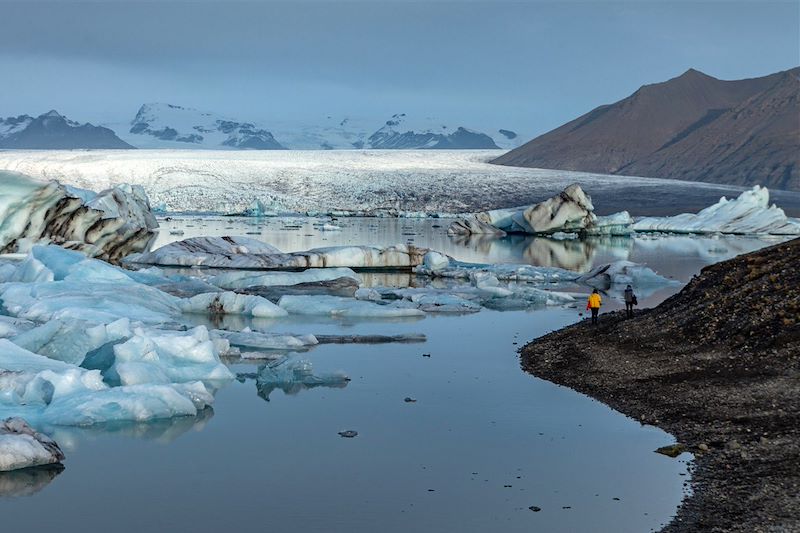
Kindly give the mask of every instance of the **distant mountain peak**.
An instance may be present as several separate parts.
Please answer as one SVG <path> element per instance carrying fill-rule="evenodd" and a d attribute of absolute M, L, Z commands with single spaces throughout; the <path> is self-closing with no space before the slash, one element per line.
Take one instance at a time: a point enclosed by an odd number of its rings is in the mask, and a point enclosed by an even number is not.
<path fill-rule="evenodd" d="M 25 115 L 21 115 L 17 117 L 0 118 L 0 148 L 11 149 L 129 149 L 133 147 L 116 136 L 114 132 L 107 128 L 86 123 L 82 125 L 77 122 L 68 119 L 55 110 L 51 110 L 35 118 Z"/>
<path fill-rule="evenodd" d="M 128 140 L 135 144 L 151 147 L 163 147 L 166 142 L 172 147 L 198 147 L 210 149 L 252 149 L 263 150 L 284 148 L 273 136 L 271 132 L 250 122 L 242 122 L 209 112 L 173 104 L 156 102 L 142 104 L 130 125 Z"/>

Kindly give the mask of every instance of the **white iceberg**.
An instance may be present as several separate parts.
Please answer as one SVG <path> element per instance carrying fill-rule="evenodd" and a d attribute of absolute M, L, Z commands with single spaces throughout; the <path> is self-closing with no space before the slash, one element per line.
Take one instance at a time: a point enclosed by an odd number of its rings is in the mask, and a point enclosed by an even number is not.
<path fill-rule="evenodd" d="M 220 345 L 212 340 L 207 329 L 202 325 L 186 332 L 170 332 L 137 328 L 130 339 L 113 347 L 114 361 L 106 377 L 125 385 L 184 383 L 198 381 L 223 381 L 232 379 L 233 375 L 219 359 Z"/>
<path fill-rule="evenodd" d="M 55 181 L 43 182 L 21 174 L 2 172 L 3 193 L 0 197 L 0 252 L 27 252 L 31 245 L 39 243 L 53 243 L 79 250 L 90 256 L 116 261 L 129 254 L 147 249 L 154 239 L 158 223 L 150 210 L 149 201 L 141 186 L 119 185 L 96 194 L 64 186 Z"/>
<path fill-rule="evenodd" d="M 17 345 L 32 352 L 54 359 L 81 366 L 87 353 L 97 349 L 107 343 L 126 338 L 131 335 L 130 322 L 128 318 L 122 318 L 108 324 L 100 324 L 94 325 L 83 320 L 67 319 L 54 319 L 13 337 L 12 341 Z"/>
<path fill-rule="evenodd" d="M 725 196 L 716 203 L 695 214 L 688 213 L 667 217 L 644 217 L 633 224 L 633 229 L 638 232 L 706 233 L 751 234 L 800 235 L 800 220 L 787 217 L 782 209 L 769 203 L 769 190 L 755 185 L 752 189 L 742 192 L 737 199 L 728 200 Z"/>
<path fill-rule="evenodd" d="M 8 418 L 0 424 L 0 473 L 25 468 L 58 463 L 64 460 L 64 455 L 57 443 L 47 436 L 34 430 L 22 418 Z"/>

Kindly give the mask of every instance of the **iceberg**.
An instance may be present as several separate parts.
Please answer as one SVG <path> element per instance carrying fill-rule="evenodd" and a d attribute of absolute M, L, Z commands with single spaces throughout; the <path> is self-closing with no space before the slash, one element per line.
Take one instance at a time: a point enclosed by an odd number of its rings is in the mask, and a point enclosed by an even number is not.
<path fill-rule="evenodd" d="M 84 426 L 114 422 L 142 422 L 182 416 L 195 416 L 214 401 L 201 382 L 187 384 L 157 385 L 152 384 L 114 387 L 88 394 L 77 394 L 66 397 L 49 405 L 41 416 L 42 423 L 53 425 Z"/>
<path fill-rule="evenodd" d="M 105 344 L 127 338 L 131 335 L 129 318 L 122 318 L 110 323 L 94 325 L 83 320 L 67 319 L 56 319 L 49 321 L 16 336 L 11 339 L 15 344 L 25 349 L 52 359 L 62 361 L 76 365 L 81 365 L 87 353 L 97 349 Z"/>
<path fill-rule="evenodd" d="M 89 256 L 115 262 L 128 254 L 148 249 L 155 238 L 155 230 L 159 225 L 150 210 L 148 198 L 141 186 L 119 185 L 95 195 L 64 186 L 54 181 L 44 182 L 16 173 L 2 172 L 3 194 L 0 198 L 0 253 L 25 253 L 35 243 L 56 243 L 68 248 L 79 250 Z"/>
<path fill-rule="evenodd" d="M 667 217 L 645 217 L 635 222 L 632 227 L 637 232 L 707 233 L 742 234 L 800 235 L 800 220 L 787 217 L 784 211 L 775 205 L 769 205 L 769 190 L 755 185 L 752 189 L 742 192 L 738 198 L 730 200 L 723 196 L 718 202 L 694 214 L 688 213 Z"/>
<path fill-rule="evenodd" d="M 268 401 L 271 393 L 276 389 L 280 389 L 286 394 L 296 394 L 303 390 L 319 387 L 330 387 L 341 388 L 346 387 L 350 380 L 344 372 L 338 372 L 326 374 L 314 375 L 312 365 L 309 361 L 285 359 L 271 364 L 267 364 L 260 368 L 256 377 L 256 385 L 259 396 Z"/>
<path fill-rule="evenodd" d="M 143 421 L 180 416 L 194 416 L 213 402 L 213 397 L 201 380 L 175 383 L 142 383 L 124 386 L 108 386 L 99 370 L 89 370 L 29 352 L 4 339 L 0 339 L 0 413 L 22 414 L 35 425 L 85 425 L 123 421 Z M 151 338 L 152 343 L 132 343 L 119 352 L 115 345 L 114 371 L 134 381 L 144 381 L 143 377 L 160 380 L 163 375 L 169 379 L 182 380 L 197 376 L 210 381 L 228 380 L 233 376 L 219 361 L 216 351 L 200 345 L 197 338 L 183 341 L 183 345 L 194 343 L 194 349 L 184 353 L 182 344 L 172 336 L 163 334 L 164 345 L 160 346 Z M 123 367 L 128 362 L 143 363 L 137 367 Z M 182 350 L 179 355 L 172 350 Z"/>
<path fill-rule="evenodd" d="M 196 266 L 200 267 L 263 270 L 301 269 L 343 267 L 352 268 L 411 268 L 422 263 L 423 257 L 429 250 L 411 245 L 402 244 L 386 247 L 360 246 L 342 246 L 318 248 L 302 252 L 284 253 L 267 244 L 241 237 L 225 237 L 211 238 L 204 237 L 188 239 L 168 244 L 153 251 L 129 256 L 125 261 L 134 264 L 149 264 L 163 266 Z"/>
<path fill-rule="evenodd" d="M 65 457 L 57 443 L 49 437 L 34 430 L 22 418 L 8 418 L 0 424 L 0 472 L 16 470 L 31 467 L 60 463 Z"/>
<path fill-rule="evenodd" d="M 106 374 L 106 378 L 124 385 L 183 383 L 198 381 L 212 382 L 230 380 L 233 376 L 226 366 L 220 362 L 219 356 L 221 345 L 212 340 L 208 330 L 202 325 L 186 332 L 170 332 L 136 328 L 132 337 L 123 343 L 113 346 L 114 362 Z M 223 348 L 228 347 L 225 341 Z"/>
<path fill-rule="evenodd" d="M 485 264 L 451 261 L 447 267 L 435 271 L 423 265 L 415 268 L 414 272 L 419 275 L 435 278 L 445 278 L 461 280 L 470 280 L 477 287 L 487 290 L 496 285 L 495 281 L 506 281 L 547 284 L 569 282 L 582 283 L 588 285 L 603 284 L 662 285 L 676 283 L 659 275 L 648 267 L 627 261 L 618 261 L 598 266 L 589 273 L 583 274 L 555 267 L 541 267 L 524 264 Z"/>
<path fill-rule="evenodd" d="M 287 312 L 263 297 L 236 293 L 235 292 L 221 292 L 200 294 L 181 301 L 180 306 L 184 313 L 195 313 L 215 315 L 233 314 L 244 315 L 260 318 L 270 318 L 286 316 Z"/>
<path fill-rule="evenodd" d="M 577 184 L 571 184 L 557 195 L 534 205 L 479 212 L 454 221 L 447 230 L 450 236 L 478 234 L 502 237 L 507 233 L 521 233 L 539 235 L 552 235 L 558 233 L 568 233 L 579 232 L 586 235 L 625 235 L 630 233 L 629 225 L 634 221 L 626 211 L 609 216 L 599 217 L 595 215 L 591 197 Z"/>
<path fill-rule="evenodd" d="M 678 283 L 680 282 L 662 277 L 646 266 L 627 261 L 617 261 L 613 263 L 599 266 L 587 273 L 580 276 L 577 281 L 598 288 L 608 288 L 613 285 L 625 285 L 630 284 L 635 287 L 660 286 Z"/>

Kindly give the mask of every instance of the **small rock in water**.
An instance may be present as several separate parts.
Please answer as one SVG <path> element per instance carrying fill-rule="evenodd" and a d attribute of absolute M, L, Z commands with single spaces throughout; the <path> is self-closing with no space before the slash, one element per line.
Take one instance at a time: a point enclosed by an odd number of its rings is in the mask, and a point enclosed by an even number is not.
<path fill-rule="evenodd" d="M 670 445 L 661 447 L 655 450 L 655 452 L 674 458 L 678 456 L 683 453 L 686 449 L 684 445 L 679 443 L 677 443 Z"/>
<path fill-rule="evenodd" d="M 359 432 L 352 430 L 347 430 L 345 431 L 341 431 L 337 433 L 342 437 L 347 438 L 353 438 L 357 436 Z"/>
<path fill-rule="evenodd" d="M 530 506 L 529 509 L 534 512 L 540 512 L 541 510 L 541 508 L 537 506 Z"/>
<path fill-rule="evenodd" d="M 409 403 L 415 403 L 417 400 L 413 398 L 409 397 L 405 397 L 407 398 L 404 398 L 404 402 Z"/>

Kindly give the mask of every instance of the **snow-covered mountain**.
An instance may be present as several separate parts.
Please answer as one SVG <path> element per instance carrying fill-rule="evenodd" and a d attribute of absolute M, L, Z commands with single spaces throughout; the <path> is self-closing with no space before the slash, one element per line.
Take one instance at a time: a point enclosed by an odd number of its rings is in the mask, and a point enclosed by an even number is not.
<path fill-rule="evenodd" d="M 244 122 L 224 117 L 215 113 L 170 104 L 153 103 L 142 105 L 135 117 L 130 123 L 110 124 L 124 140 L 139 148 L 184 149 L 291 149 L 308 150 L 403 149 L 511 149 L 520 145 L 524 137 L 508 129 L 472 128 L 430 117 L 413 117 L 404 113 L 393 114 L 388 120 L 329 115 L 304 123 L 297 121 L 270 121 L 268 128 L 254 121 Z"/>
<path fill-rule="evenodd" d="M 284 145 L 293 149 L 496 149 L 510 149 L 519 146 L 522 140 L 515 132 L 505 129 L 471 129 L 461 126 L 448 126 L 446 122 L 435 118 L 410 118 L 406 113 L 397 113 L 382 123 L 375 120 L 327 116 L 316 123 L 308 125 L 300 125 L 293 123 L 277 123 L 273 130 L 277 139 Z"/>
<path fill-rule="evenodd" d="M 267 150 L 284 149 L 285 147 L 274 138 L 271 132 L 250 122 L 242 122 L 217 115 L 213 113 L 175 105 L 160 103 L 143 104 L 131 123 L 127 132 L 121 133 L 122 137 L 135 146 L 143 148 L 193 148 L 216 149 L 244 149 Z"/>
<path fill-rule="evenodd" d="M 459 126 L 455 127 L 450 127 L 434 119 L 426 118 L 414 121 L 410 120 L 404 112 L 393 115 L 383 126 L 368 137 L 367 142 L 370 148 L 379 149 L 495 149 L 500 148 L 489 135 Z"/>
<path fill-rule="evenodd" d="M 95 126 L 89 123 L 82 124 L 68 119 L 54 110 L 52 110 L 35 118 L 29 115 L 20 115 L 16 117 L 0 118 L 0 149 L 129 149 L 133 147 L 116 136 L 112 130 L 101 126 Z"/>

